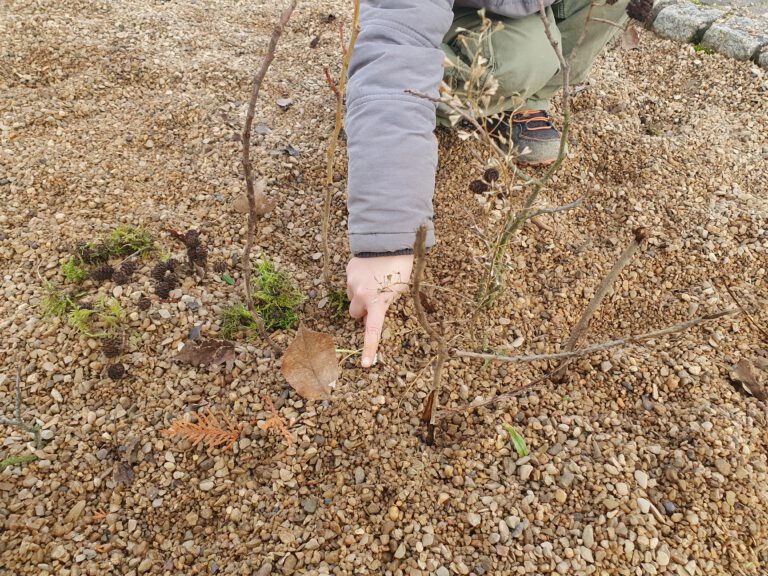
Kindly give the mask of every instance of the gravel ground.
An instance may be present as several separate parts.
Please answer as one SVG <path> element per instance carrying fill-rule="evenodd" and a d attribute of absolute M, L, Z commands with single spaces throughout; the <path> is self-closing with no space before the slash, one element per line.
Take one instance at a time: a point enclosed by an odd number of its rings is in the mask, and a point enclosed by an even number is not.
<path fill-rule="evenodd" d="M 242 2 L 1 1 L 0 6 L 0 261 L 4 281 L 0 307 L 0 403 L 10 418 L 16 369 L 21 368 L 25 416 L 42 424 L 45 444 L 32 464 L 8 466 L 0 475 L 0 574 L 436 574 L 765 575 L 768 571 L 767 406 L 732 384 L 728 373 L 737 360 L 768 357 L 767 341 L 744 316 L 729 317 L 670 338 L 590 356 L 574 363 L 566 383 L 542 385 L 514 400 L 444 418 L 432 448 L 421 442 L 419 416 L 427 390 L 432 347 L 415 322 L 411 303 L 400 299 L 385 331 L 380 365 L 365 373 L 348 362 L 331 403 L 305 402 L 288 389 L 261 342 L 237 342 L 233 374 L 175 363 L 173 357 L 194 326 L 215 337 L 220 309 L 239 298 L 242 283 L 232 261 L 243 247 L 245 227 L 232 202 L 241 192 L 238 139 L 248 87 L 275 16 L 272 6 Z M 590 342 L 650 330 L 733 304 L 723 287 L 726 280 L 760 326 L 768 327 L 768 78 L 764 70 L 643 34 L 641 50 L 608 52 L 575 100 L 571 157 L 545 196 L 552 206 L 583 198 L 584 207 L 526 227 L 510 249 L 509 287 L 484 323 L 460 341 L 464 349 L 538 353 L 556 350 L 637 225 L 648 226 L 653 237 L 624 273 L 592 323 Z M 258 246 L 309 295 L 301 314 L 310 329 L 331 331 L 339 348 L 360 347 L 362 333 L 352 320 L 334 318 L 325 305 L 318 254 L 325 144 L 334 115 L 322 67 L 339 68 L 336 24 L 349 18 L 345 1 L 307 2 L 290 25 L 261 98 L 254 162 L 279 205 L 258 230 Z M 188 276 L 167 302 L 154 300 L 148 311 L 136 307 L 140 296 L 152 293 L 150 257 L 126 286 L 83 284 L 88 299 L 111 295 L 123 305 L 132 343 L 121 359 L 129 376 L 112 382 L 97 339 L 80 336 L 65 320 L 42 318 L 43 280 L 64 284 L 59 269 L 75 243 L 108 233 L 120 224 L 142 225 L 155 234 L 160 252 L 182 253 L 165 229 L 199 228 L 211 254 L 239 282 L 231 287 L 211 272 L 202 282 Z M 467 191 L 487 161 L 469 144 L 443 132 L 436 204 L 439 246 L 431 252 L 427 283 L 447 328 L 466 315 L 502 199 Z M 458 410 L 471 401 L 514 390 L 540 376 L 548 367 L 449 360 L 444 404 Z M 174 418 L 207 405 L 244 423 L 241 440 L 233 450 L 194 448 L 159 433 Z M 346 257 L 343 164 L 340 160 L 333 228 L 337 243 L 334 271 L 340 286 Z M 293 446 L 254 425 L 270 416 L 261 395 L 271 395 L 297 441 Z M 28 437 L 4 426 L 0 457 L 29 454 Z M 505 433 L 507 419 L 529 443 L 530 455 L 519 459 Z M 275 102 L 291 97 L 287 111 Z"/>

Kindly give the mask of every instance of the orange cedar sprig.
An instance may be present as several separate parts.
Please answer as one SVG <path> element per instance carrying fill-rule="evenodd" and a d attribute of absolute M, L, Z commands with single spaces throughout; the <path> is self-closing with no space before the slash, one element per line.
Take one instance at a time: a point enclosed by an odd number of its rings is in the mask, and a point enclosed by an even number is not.
<path fill-rule="evenodd" d="M 222 415 L 223 425 L 210 409 L 206 409 L 197 414 L 198 422 L 194 423 L 182 418 L 174 419 L 171 423 L 170 427 L 161 431 L 164 436 L 171 437 L 181 437 L 190 441 L 193 447 L 202 442 L 209 449 L 223 446 L 227 449 L 232 447 L 240 437 L 241 427 L 233 422 L 226 414 Z"/>
<path fill-rule="evenodd" d="M 295 441 L 289 430 L 285 420 L 277 410 L 269 396 L 262 396 L 262 399 L 270 411 L 272 415 L 269 419 L 262 423 L 257 424 L 260 429 L 266 431 L 276 427 L 286 440 L 289 445 L 293 445 Z"/>

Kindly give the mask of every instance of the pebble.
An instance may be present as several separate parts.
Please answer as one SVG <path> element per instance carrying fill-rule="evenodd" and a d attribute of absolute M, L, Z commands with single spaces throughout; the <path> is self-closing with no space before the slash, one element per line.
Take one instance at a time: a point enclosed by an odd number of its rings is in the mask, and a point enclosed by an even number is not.
<path fill-rule="evenodd" d="M 500 520 L 498 526 L 499 534 L 501 543 L 505 543 L 509 540 L 511 535 L 509 527 L 504 520 Z"/>
<path fill-rule="evenodd" d="M 256 574 L 256 576 L 270 576 L 272 573 L 273 567 L 272 563 L 268 562 L 267 562 L 260 567 Z"/>
<path fill-rule="evenodd" d="M 202 491 L 209 491 L 213 489 L 214 485 L 215 485 L 213 480 L 204 480 L 199 483 L 199 489 Z"/>
<path fill-rule="evenodd" d="M 159 316 L 164 319 L 168 319 L 172 317 L 170 311 L 164 308 L 160 308 L 158 311 Z"/>
<path fill-rule="evenodd" d="M 450 576 L 450 573 L 448 569 L 444 566 L 440 566 L 435 572 L 435 576 Z"/>
<path fill-rule="evenodd" d="M 592 525 L 586 525 L 582 532 L 582 538 L 583 542 L 586 547 L 591 549 L 594 545 L 594 529 Z"/>
<path fill-rule="evenodd" d="M 673 514 L 677 511 L 677 506 L 671 501 L 667 500 L 663 500 L 662 505 L 666 513 L 671 516 Z"/>
<path fill-rule="evenodd" d="M 311 514 L 315 512 L 317 508 L 317 501 L 311 498 L 307 498 L 302 501 L 302 507 L 307 513 Z"/>
<path fill-rule="evenodd" d="M 648 489 L 648 482 L 649 478 L 647 473 L 642 470 L 636 470 L 634 473 L 634 477 L 638 485 L 643 489 Z"/>
<path fill-rule="evenodd" d="M 644 498 L 638 498 L 637 503 L 641 512 L 643 513 L 647 513 L 650 511 L 651 507 L 651 502 L 648 500 Z"/>
<path fill-rule="evenodd" d="M 557 489 L 555 492 L 554 496 L 557 501 L 562 504 L 566 502 L 567 498 L 567 495 L 565 491 L 561 489 Z"/>
<path fill-rule="evenodd" d="M 519 467 L 519 475 L 520 479 L 524 482 L 528 480 L 531 475 L 533 471 L 533 467 L 529 464 L 525 464 Z"/>
<path fill-rule="evenodd" d="M 722 458 L 715 459 L 715 467 L 722 475 L 727 477 L 731 474 L 732 468 L 728 462 Z"/>
<path fill-rule="evenodd" d="M 478 514 L 474 512 L 470 512 L 468 513 L 467 514 L 467 520 L 470 525 L 474 527 L 476 527 L 480 525 L 482 521 L 481 516 Z"/>
<path fill-rule="evenodd" d="M 394 505 L 389 508 L 388 513 L 388 517 L 394 522 L 398 520 L 400 516 L 400 512 L 398 507 Z"/>
<path fill-rule="evenodd" d="M 659 565 L 663 567 L 667 566 L 670 562 L 671 558 L 669 549 L 668 544 L 664 543 L 657 549 L 656 554 L 656 560 Z"/>
<path fill-rule="evenodd" d="M 366 477 L 365 471 L 360 467 L 356 467 L 354 471 L 354 475 L 355 483 L 357 484 L 361 484 L 365 481 Z"/>
<path fill-rule="evenodd" d="M 405 557 L 406 552 L 406 548 L 405 543 L 401 542 L 395 552 L 394 557 L 398 559 L 401 559 Z"/>

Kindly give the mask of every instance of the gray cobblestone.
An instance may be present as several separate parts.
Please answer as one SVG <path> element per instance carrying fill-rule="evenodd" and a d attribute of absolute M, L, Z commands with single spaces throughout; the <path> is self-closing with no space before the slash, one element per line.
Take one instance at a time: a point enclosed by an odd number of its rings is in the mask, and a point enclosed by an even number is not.
<path fill-rule="evenodd" d="M 761 28 L 762 23 L 753 19 L 735 16 L 723 22 L 716 22 L 706 31 L 701 42 L 704 47 L 714 50 L 729 57 L 740 60 L 748 60 L 755 56 L 760 48 L 768 43 L 768 33 Z"/>
<path fill-rule="evenodd" d="M 698 41 L 704 33 L 713 23 L 725 14 L 722 10 L 700 8 L 691 4 L 678 4 L 663 8 L 658 14 L 652 26 L 654 31 L 665 37 L 682 42 L 689 42 Z"/>
<path fill-rule="evenodd" d="M 768 48 L 767 48 L 762 51 L 762 52 L 758 58 L 758 64 L 762 67 L 768 69 Z"/>

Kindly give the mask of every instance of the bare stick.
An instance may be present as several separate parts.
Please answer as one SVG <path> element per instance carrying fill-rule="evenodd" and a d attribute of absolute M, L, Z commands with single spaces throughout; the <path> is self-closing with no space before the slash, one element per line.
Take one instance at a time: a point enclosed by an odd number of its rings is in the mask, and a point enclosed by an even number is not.
<path fill-rule="evenodd" d="M 40 427 L 35 425 L 31 425 L 24 422 L 21 414 L 22 402 L 20 372 L 20 368 L 17 368 L 16 377 L 15 412 L 15 419 L 10 420 L 0 416 L 0 425 L 18 428 L 19 429 L 32 435 L 35 448 L 39 449 L 41 445 Z"/>
<path fill-rule="evenodd" d="M 563 348 L 564 353 L 573 351 L 581 339 L 587 332 L 590 321 L 621 272 L 632 259 L 639 249 L 642 243 L 648 236 L 647 229 L 638 228 L 631 243 L 622 253 L 609 272 L 601 282 L 595 294 L 571 333 Z M 563 374 L 568 362 L 566 360 L 552 373 L 555 379 L 560 378 Z"/>
<path fill-rule="evenodd" d="M 532 219 L 536 218 L 542 215 L 548 215 L 560 213 L 572 210 L 581 207 L 582 203 L 582 198 L 568 204 L 552 208 L 546 208 L 538 209 L 533 212 L 530 217 Z"/>
<path fill-rule="evenodd" d="M 438 352 L 435 366 L 432 389 L 428 397 L 428 403 L 421 420 L 428 426 L 427 442 L 431 445 L 434 441 L 435 416 L 439 408 L 439 400 L 442 381 L 442 372 L 444 363 L 448 356 L 448 348 L 444 336 L 429 322 L 420 297 L 420 290 L 426 265 L 426 243 L 427 227 L 423 224 L 417 230 L 414 248 L 414 268 L 411 292 L 418 320 L 421 325 L 427 333 L 438 345 Z"/>
<path fill-rule="evenodd" d="M 323 255 L 323 278 L 327 287 L 331 289 L 330 260 L 330 241 L 329 237 L 330 225 L 330 215 L 333 192 L 333 180 L 336 149 L 343 122 L 343 110 L 347 84 L 349 66 L 359 32 L 360 0 L 355 0 L 354 6 L 353 23 L 349 43 L 345 47 L 342 28 L 340 27 L 341 46 L 343 54 L 341 74 L 335 88 L 328 73 L 327 78 L 335 97 L 336 103 L 335 122 L 334 129 L 329 142 L 326 154 L 326 186 L 323 210 L 322 227 Z"/>
<path fill-rule="evenodd" d="M 749 312 L 745 308 L 740 301 L 736 296 L 729 285 L 725 279 L 723 279 L 724 285 L 728 293 L 734 301 L 735 303 L 744 314 L 750 324 L 759 332 L 766 338 L 768 338 L 768 330 L 759 325 Z"/>
<path fill-rule="evenodd" d="M 243 251 L 246 304 L 256 324 L 260 334 L 271 346 L 276 355 L 281 354 L 282 350 L 272 339 L 266 330 L 263 320 L 255 310 L 252 294 L 251 279 L 251 264 L 250 257 L 255 238 L 255 230 L 257 211 L 253 180 L 253 170 L 250 155 L 250 141 L 252 125 L 254 119 L 256 102 L 263 82 L 267 72 L 274 58 L 278 41 L 287 23 L 296 7 L 298 0 L 290 0 L 289 4 L 283 12 L 273 30 L 268 47 L 260 68 L 254 80 L 245 123 L 242 135 L 242 161 L 245 174 L 246 190 L 249 209 L 247 242 Z"/>
<path fill-rule="evenodd" d="M 737 308 L 729 308 L 664 328 L 638 335 L 630 335 L 614 340 L 591 345 L 582 349 L 549 354 L 508 356 L 462 351 L 454 351 L 453 356 L 514 363 L 526 363 L 543 361 L 564 360 L 584 356 L 622 346 L 626 346 L 672 334 L 685 331 L 702 323 L 742 312 Z"/>

